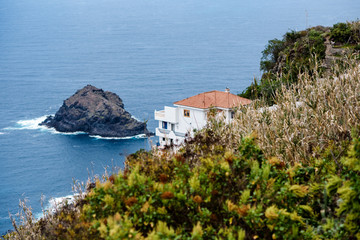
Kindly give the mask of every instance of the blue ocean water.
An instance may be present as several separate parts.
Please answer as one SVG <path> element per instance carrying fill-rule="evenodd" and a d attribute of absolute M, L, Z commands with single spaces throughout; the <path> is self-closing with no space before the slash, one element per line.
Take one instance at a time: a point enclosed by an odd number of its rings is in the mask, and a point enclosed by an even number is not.
<path fill-rule="evenodd" d="M 236 0 L 215 1 L 211 0 L 184 0 L 180 1 L 158 0 L 16 0 L 1 0 L 0 8 L 0 234 L 12 227 L 7 213 L 16 213 L 18 209 L 18 200 L 27 198 L 35 213 L 41 211 L 40 198 L 43 193 L 48 199 L 72 194 L 73 179 L 84 181 L 90 175 L 104 173 L 104 166 L 123 166 L 124 156 L 142 148 L 149 148 L 150 142 L 146 139 L 109 140 L 92 138 L 86 135 L 64 135 L 36 126 L 43 116 L 55 113 L 65 99 L 87 84 L 117 93 L 124 101 L 126 109 L 138 119 L 148 120 L 149 131 L 154 131 L 156 123 L 153 119 L 153 112 L 184 98 L 208 90 L 222 90 L 229 87 L 233 93 L 239 93 L 252 82 L 253 76 L 258 77 L 261 53 L 268 40 L 281 37 L 286 31 L 303 29 L 310 26 L 331 25 L 337 22 L 356 20 L 359 16 L 360 4 L 358 0 L 337 1 L 333 0 L 277 0 L 273 1 L 261 0 L 252 1 Z"/>

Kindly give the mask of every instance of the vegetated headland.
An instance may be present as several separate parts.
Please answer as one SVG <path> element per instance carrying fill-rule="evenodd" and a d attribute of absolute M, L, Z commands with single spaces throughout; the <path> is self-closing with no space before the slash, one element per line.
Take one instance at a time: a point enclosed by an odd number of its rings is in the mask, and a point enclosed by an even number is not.
<path fill-rule="evenodd" d="M 274 96 L 279 88 L 291 85 L 298 82 L 298 75 L 305 72 L 313 74 L 314 69 L 320 77 L 328 73 L 336 61 L 341 61 L 344 57 L 348 57 L 355 53 L 359 53 L 360 49 L 360 21 L 341 23 L 334 24 L 333 27 L 326 27 L 320 26 L 314 27 L 301 31 L 291 31 L 286 33 L 282 39 L 276 39 L 270 40 L 262 53 L 263 54 L 260 64 L 260 68 L 263 72 L 261 79 L 255 79 L 251 85 L 239 95 L 246 98 L 255 99 L 262 98 L 270 104 L 274 103 Z"/>
<path fill-rule="evenodd" d="M 36 222 L 29 209 L 24 206 L 19 225 L 14 224 L 15 231 L 7 235 L 5 239 L 360 239 L 360 75 L 359 56 L 360 22 L 334 24 L 332 28 L 316 27 L 303 31 L 286 33 L 283 40 L 272 40 L 266 48 L 261 64 L 264 74 L 259 82 L 254 82 L 242 95 L 256 100 L 250 106 L 237 108 L 233 122 L 227 125 L 219 118 L 210 118 L 207 127 L 196 133 L 194 138 L 188 139 L 178 151 L 166 150 L 139 151 L 127 157 L 125 170 L 96 180 L 83 191 L 87 194 L 79 194 L 76 203 L 62 205 L 55 214 L 45 213 L 44 217 Z M 270 104 L 276 104 L 276 108 L 269 108 Z M 217 115 L 215 111 L 208 115 Z"/>

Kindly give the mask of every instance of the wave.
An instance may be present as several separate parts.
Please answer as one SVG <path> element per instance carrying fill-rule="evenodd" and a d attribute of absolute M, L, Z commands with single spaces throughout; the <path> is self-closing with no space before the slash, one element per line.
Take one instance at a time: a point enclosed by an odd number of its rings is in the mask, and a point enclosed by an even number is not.
<path fill-rule="evenodd" d="M 38 125 L 41 123 L 49 116 L 47 115 L 36 118 L 27 120 L 21 120 L 17 121 L 15 126 L 13 127 L 2 128 L 4 129 L 2 130 L 38 130 L 51 132 L 53 134 L 70 135 L 74 135 L 85 134 L 87 133 L 79 131 L 75 132 L 60 132 L 56 130 L 54 129 L 56 128 L 50 128 L 46 126 L 42 125 Z"/>
<path fill-rule="evenodd" d="M 45 212 L 45 213 L 53 214 L 56 213 L 58 209 L 62 207 L 66 204 L 74 204 L 77 196 L 78 198 L 79 196 L 79 194 L 75 194 L 73 195 L 68 195 L 63 197 L 51 198 L 48 202 L 46 206 L 45 206 L 44 212 L 42 212 L 40 212 L 35 214 L 35 219 L 38 220 L 44 217 L 44 213 Z"/>
<path fill-rule="evenodd" d="M 9 127 L 3 129 L 5 130 L 28 130 L 45 129 L 49 129 L 45 126 L 40 126 L 39 124 L 44 121 L 47 117 L 48 116 L 42 116 L 40 117 L 28 120 L 21 120 L 17 121 L 15 126 L 13 127 Z"/>
<path fill-rule="evenodd" d="M 132 116 L 130 117 L 140 122 L 144 122 L 142 121 L 138 118 L 134 117 L 136 116 Z"/>
<path fill-rule="evenodd" d="M 4 132 L 0 132 L 0 135 L 6 134 Z"/>
<path fill-rule="evenodd" d="M 86 134 L 88 133 L 80 131 L 74 132 L 60 132 L 58 131 L 54 128 L 50 128 L 46 126 L 42 125 L 38 125 L 41 123 L 49 116 L 47 115 L 28 120 L 21 120 L 17 121 L 15 126 L 13 127 L 9 127 L 2 129 L 5 130 L 36 130 L 47 131 L 53 134 L 70 135 L 75 135 Z M 89 137 L 101 140 L 119 140 L 130 139 L 134 139 L 147 138 L 146 134 L 137 134 L 139 135 L 124 137 L 104 137 L 97 135 L 89 135 Z M 0 132 L 0 135 L 5 133 Z"/>
<path fill-rule="evenodd" d="M 89 135 L 89 137 L 90 137 L 101 140 L 119 140 L 132 139 L 136 139 L 145 138 L 148 136 L 145 134 L 137 134 L 139 135 L 124 137 L 104 137 L 97 135 Z"/>
<path fill-rule="evenodd" d="M 77 135 L 88 134 L 85 132 L 80 131 L 72 132 L 60 132 L 56 130 L 53 128 L 48 128 L 53 134 L 68 135 Z"/>

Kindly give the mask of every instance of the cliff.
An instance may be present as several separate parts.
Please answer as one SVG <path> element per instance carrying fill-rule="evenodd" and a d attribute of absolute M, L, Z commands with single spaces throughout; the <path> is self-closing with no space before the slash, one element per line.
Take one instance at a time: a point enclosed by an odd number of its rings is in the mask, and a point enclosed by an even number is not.
<path fill-rule="evenodd" d="M 108 91 L 104 91 L 88 84 L 69 98 L 65 100 L 63 104 L 54 116 L 49 116 L 41 125 L 52 127 L 61 132 L 76 132 L 80 131 L 85 132 L 91 135 L 98 135 L 104 137 L 124 137 L 142 134 L 150 134 L 146 127 L 146 123 L 138 121 L 132 117 L 130 113 L 125 110 L 123 102 L 119 96 L 114 93 Z"/>

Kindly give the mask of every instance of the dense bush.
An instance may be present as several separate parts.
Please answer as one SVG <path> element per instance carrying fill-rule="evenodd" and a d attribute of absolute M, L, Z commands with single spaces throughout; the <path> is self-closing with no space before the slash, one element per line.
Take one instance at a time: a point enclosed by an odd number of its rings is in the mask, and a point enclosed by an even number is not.
<path fill-rule="evenodd" d="M 311 28 L 304 31 L 291 31 L 285 34 L 281 40 L 278 39 L 270 40 L 262 53 L 260 68 L 263 72 L 261 79 L 257 80 L 241 93 L 240 96 L 252 99 L 264 98 L 268 104 L 273 104 L 276 91 L 283 86 L 290 86 L 297 81 L 298 75 L 304 73 L 313 74 L 313 69 L 315 65 L 324 66 L 319 73 L 323 74 L 328 66 L 324 62 L 326 55 L 326 48 L 325 43 L 327 38 L 335 42 L 338 47 L 346 46 L 350 50 L 354 50 L 358 51 L 360 42 L 360 21 L 336 24 L 331 28 L 322 27 L 320 26 Z M 337 58 L 347 57 L 345 53 L 336 53 Z M 333 53 L 329 52 L 331 59 Z"/>
<path fill-rule="evenodd" d="M 206 145 L 193 141 L 188 147 L 197 148 L 191 163 L 184 156 L 186 150 L 171 154 L 154 153 L 149 155 L 141 153 L 137 155 L 138 162 L 129 161 L 126 171 L 109 177 L 105 182 L 97 181 L 96 185 L 78 207 L 79 211 L 66 207 L 48 221 L 42 220 L 37 223 L 35 239 L 355 239 L 359 239 L 360 187 L 359 183 L 360 163 L 360 139 L 356 137 L 337 165 L 329 152 L 338 150 L 336 145 L 331 146 L 309 165 L 296 164 L 291 166 L 275 157 L 265 158 L 262 152 L 255 144 L 257 138 L 253 136 L 242 139 L 242 143 L 233 150 L 217 144 Z M 217 134 L 209 129 L 201 134 L 204 141 L 211 141 Z M 22 232 L 22 237 L 26 238 L 28 232 Z M 14 232 L 13 237 L 20 237 Z"/>
<path fill-rule="evenodd" d="M 309 74 L 316 63 L 312 60 L 319 61 L 325 58 L 325 52 L 326 48 L 324 43 L 325 41 L 324 35 L 326 30 L 313 28 L 305 31 L 299 32 L 292 31 L 285 34 L 282 40 L 274 39 L 275 40 L 270 40 L 263 53 L 260 64 L 260 68 L 264 73 L 259 83 L 255 82 L 249 86 L 240 96 L 253 99 L 263 98 L 266 99 L 268 103 L 273 103 L 274 93 L 284 84 L 288 86 L 296 82 L 299 73 L 308 72 Z"/>
<path fill-rule="evenodd" d="M 358 20 L 357 22 L 345 23 L 340 23 L 334 24 L 334 25 L 331 29 L 330 37 L 332 41 L 339 45 L 350 44 L 360 44 L 360 23 Z"/>

